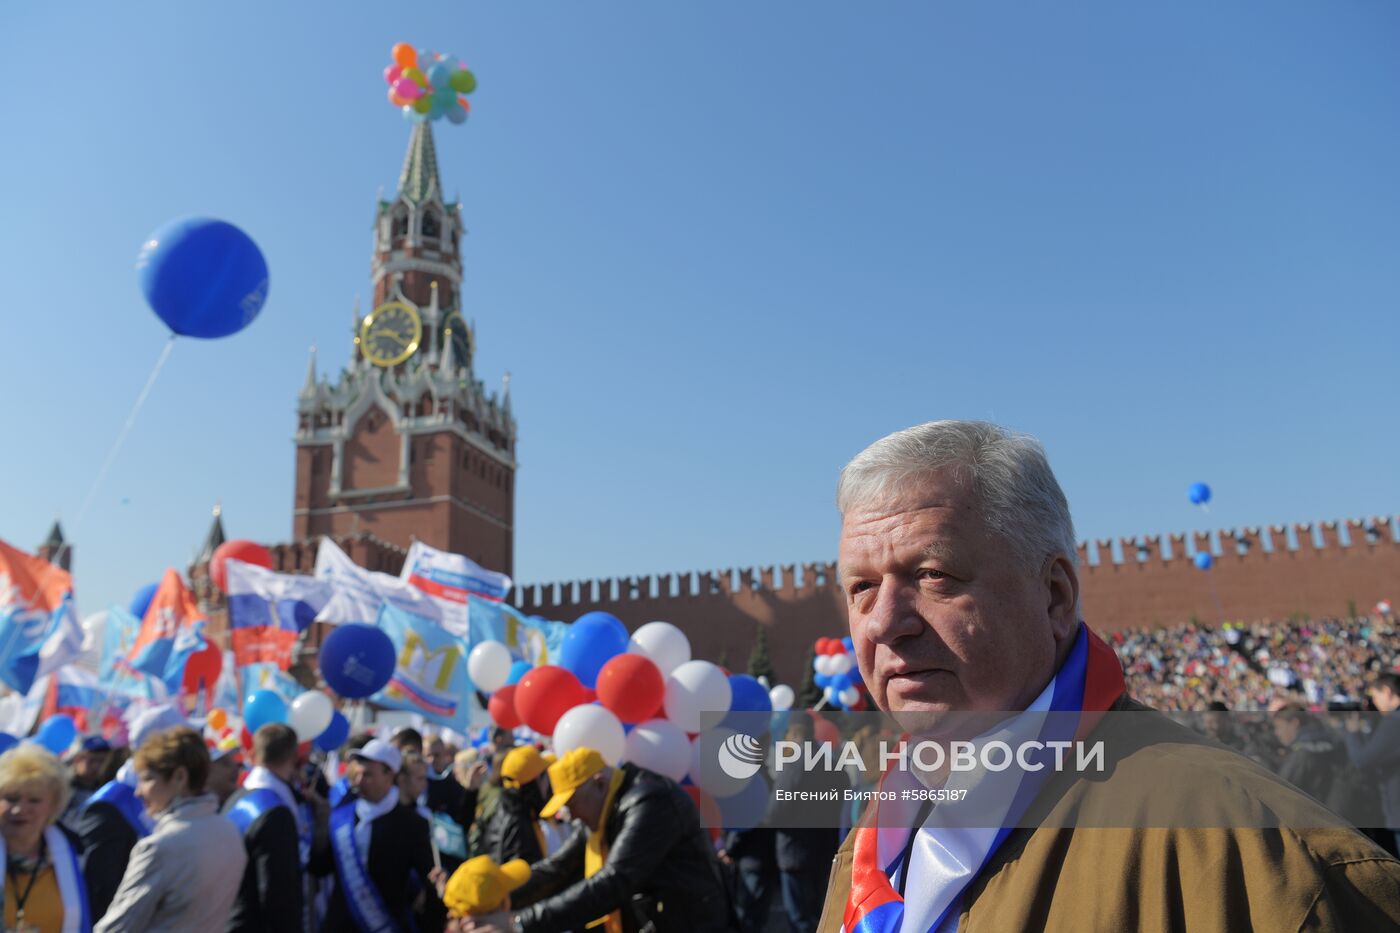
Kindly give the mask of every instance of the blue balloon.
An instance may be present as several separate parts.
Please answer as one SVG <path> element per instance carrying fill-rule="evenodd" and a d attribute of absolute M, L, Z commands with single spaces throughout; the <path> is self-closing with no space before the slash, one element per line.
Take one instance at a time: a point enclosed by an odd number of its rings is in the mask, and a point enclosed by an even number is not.
<path fill-rule="evenodd" d="M 255 733 L 262 725 L 285 722 L 288 712 L 287 704 L 280 695 L 269 689 L 262 689 L 249 694 L 244 702 L 243 715 L 246 727 L 250 733 Z"/>
<path fill-rule="evenodd" d="M 854 653 L 854 646 L 853 639 L 849 636 L 842 639 L 842 644 L 848 653 Z"/>
<path fill-rule="evenodd" d="M 17 745 L 20 741 L 14 736 L 7 733 L 0 733 L 0 755 Z"/>
<path fill-rule="evenodd" d="M 532 669 L 532 665 L 527 661 L 520 659 L 513 662 L 509 672 L 506 684 L 508 686 L 518 683 L 523 677 L 527 673 Z"/>
<path fill-rule="evenodd" d="M 823 688 L 830 686 L 835 676 L 821 673 L 814 674 L 813 680 L 816 686 Z"/>
<path fill-rule="evenodd" d="M 607 661 L 627 650 L 630 636 L 622 622 L 607 612 L 591 612 L 583 615 L 570 626 L 563 639 L 560 654 L 560 665 L 573 673 L 583 685 L 591 689 L 595 688 L 599 671 Z"/>
<path fill-rule="evenodd" d="M 1195 555 L 1194 560 L 1195 566 L 1201 570 L 1209 570 L 1213 565 L 1213 558 L 1211 554 L 1207 552 L 1200 552 Z"/>
<path fill-rule="evenodd" d="M 446 116 L 451 123 L 459 125 L 467 121 L 468 112 L 458 104 L 450 107 L 446 112 Z"/>
<path fill-rule="evenodd" d="M 337 626 L 325 639 L 320 650 L 319 662 L 322 676 L 328 686 L 341 697 L 353 699 L 368 697 L 385 686 L 394 672 L 396 653 L 393 643 L 387 634 L 375 626 L 361 623 L 348 623 Z"/>
<path fill-rule="evenodd" d="M 77 730 L 75 722 L 69 714 L 58 713 L 47 719 L 34 736 L 35 742 L 56 755 L 60 755 L 67 750 L 77 735 Z"/>
<path fill-rule="evenodd" d="M 761 824 L 767 816 L 772 797 L 771 789 L 761 772 L 744 783 L 743 787 L 737 794 L 716 800 L 721 814 L 724 830 L 741 831 L 754 828 Z"/>
<path fill-rule="evenodd" d="M 143 619 L 158 588 L 158 582 L 153 582 L 139 589 L 133 597 L 128 610 L 138 621 Z"/>
<path fill-rule="evenodd" d="M 733 674 L 728 677 L 731 689 L 731 698 L 730 715 L 726 716 L 723 724 L 742 731 L 740 723 L 753 723 L 756 717 L 745 716 L 746 713 L 772 713 L 772 703 L 767 690 L 754 678 L 745 674 Z"/>
<path fill-rule="evenodd" d="M 1204 483 L 1198 482 L 1192 484 L 1188 490 L 1188 497 L 1193 504 L 1200 505 L 1207 503 L 1211 497 L 1211 491 L 1209 486 Z"/>
<path fill-rule="evenodd" d="M 268 291 L 268 267 L 260 250 L 248 235 L 231 223 L 207 218 L 186 218 L 171 222 L 149 235 L 136 261 L 141 288 L 149 305 L 175 334 L 210 339 L 228 336 L 242 330 L 255 319 L 265 303 Z"/>
<path fill-rule="evenodd" d="M 449 85 L 453 69 L 445 62 L 437 62 L 427 69 L 426 76 L 429 82 L 435 89 L 435 93 L 440 92 L 445 88 L 450 93 L 456 94 Z"/>
<path fill-rule="evenodd" d="M 333 712 L 331 723 L 327 727 L 314 741 L 315 746 L 323 751 L 329 752 L 334 751 L 344 744 L 349 735 L 350 727 L 347 718 L 337 710 Z"/>

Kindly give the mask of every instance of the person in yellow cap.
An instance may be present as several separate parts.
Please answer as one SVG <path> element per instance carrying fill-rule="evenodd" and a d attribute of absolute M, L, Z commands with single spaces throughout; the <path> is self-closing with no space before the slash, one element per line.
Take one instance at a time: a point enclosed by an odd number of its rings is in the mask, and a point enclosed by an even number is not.
<path fill-rule="evenodd" d="M 541 861 L 549 852 L 539 815 L 546 803 L 546 764 L 539 750 L 526 744 L 512 749 L 505 755 L 500 771 L 502 788 L 498 802 L 485 827 L 482 834 L 484 852 L 501 864 L 519 858 L 530 864 Z"/>
<path fill-rule="evenodd" d="M 485 914 L 508 909 L 510 894 L 526 882 L 532 873 L 529 864 L 519 858 L 499 865 L 489 856 L 482 855 L 468 860 L 456 869 L 447 882 L 442 894 L 443 900 L 450 911 L 458 917 Z"/>
<path fill-rule="evenodd" d="M 459 926 L 466 933 L 553 933 L 589 929 L 597 933 L 629 933 L 640 930 L 716 933 L 732 930 L 731 913 L 716 856 L 691 798 L 672 780 L 630 763 L 610 767 L 596 749 L 578 748 L 561 755 L 547 772 L 552 792 L 541 813 L 547 819 L 564 807 L 582 826 L 557 853 L 532 866 L 531 878 L 511 896 L 511 909 L 470 917 Z"/>

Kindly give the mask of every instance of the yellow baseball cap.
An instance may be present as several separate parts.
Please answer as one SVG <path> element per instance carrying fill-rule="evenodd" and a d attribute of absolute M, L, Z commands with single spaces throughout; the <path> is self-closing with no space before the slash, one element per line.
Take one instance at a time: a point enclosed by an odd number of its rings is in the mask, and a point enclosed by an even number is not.
<path fill-rule="evenodd" d="M 550 818 L 563 806 L 567 804 L 573 793 L 591 777 L 604 769 L 606 765 L 600 753 L 592 748 L 576 748 L 559 757 L 548 769 L 551 786 L 554 792 L 540 813 L 541 818 Z"/>
<path fill-rule="evenodd" d="M 501 774 L 506 787 L 519 787 L 537 779 L 546 769 L 547 765 L 540 753 L 534 746 L 527 745 L 513 748 L 506 754 L 501 767 Z"/>
<path fill-rule="evenodd" d="M 462 863 L 453 873 L 446 884 L 443 900 L 449 909 L 460 914 L 481 914 L 494 912 L 502 907 L 508 895 L 529 880 L 531 873 L 530 865 L 522 859 L 516 859 L 498 867 L 489 855 L 481 855 Z"/>

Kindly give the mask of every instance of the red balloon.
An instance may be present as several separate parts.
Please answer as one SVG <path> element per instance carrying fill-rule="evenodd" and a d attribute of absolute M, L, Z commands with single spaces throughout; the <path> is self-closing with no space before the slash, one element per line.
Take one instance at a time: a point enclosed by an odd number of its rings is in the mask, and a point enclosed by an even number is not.
<path fill-rule="evenodd" d="M 515 709 L 523 723 L 536 732 L 547 735 L 552 734 L 560 717 L 571 708 L 589 701 L 588 692 L 573 673 L 559 666 L 545 665 L 532 668 L 516 685 L 514 700 Z"/>
<path fill-rule="evenodd" d="M 266 547 L 246 539 L 234 539 L 221 544 L 215 551 L 210 561 L 209 574 L 216 587 L 222 592 L 226 593 L 226 571 L 225 562 L 229 559 L 238 560 L 268 569 L 272 569 L 272 556 Z"/>
<path fill-rule="evenodd" d="M 253 735 L 248 729 L 246 725 L 241 727 L 240 742 L 245 751 L 251 752 L 253 747 Z"/>
<path fill-rule="evenodd" d="M 622 723 L 637 724 L 657 716 L 665 698 L 665 682 L 654 662 L 640 654 L 622 653 L 607 661 L 600 670 L 597 679 L 597 696 L 603 706 L 613 712 Z"/>
<path fill-rule="evenodd" d="M 488 704 L 488 713 L 497 726 L 507 729 L 512 730 L 521 725 L 521 719 L 515 708 L 515 696 L 518 685 L 507 685 L 495 691 L 490 697 Z"/>
<path fill-rule="evenodd" d="M 715 800 L 697 786 L 691 785 L 686 785 L 681 788 L 690 796 L 700 814 L 702 827 L 708 830 L 713 844 L 719 841 L 723 819 L 722 814 Z"/>

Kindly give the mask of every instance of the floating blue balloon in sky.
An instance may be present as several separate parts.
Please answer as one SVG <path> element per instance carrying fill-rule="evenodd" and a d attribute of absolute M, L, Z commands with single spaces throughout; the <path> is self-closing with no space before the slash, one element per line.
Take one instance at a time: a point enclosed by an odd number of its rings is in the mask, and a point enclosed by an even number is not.
<path fill-rule="evenodd" d="M 1207 552 L 1200 552 L 1195 555 L 1194 560 L 1195 566 L 1201 570 L 1209 570 L 1213 565 L 1213 558 L 1211 554 Z"/>
<path fill-rule="evenodd" d="M 1211 497 L 1211 489 L 1207 484 L 1200 482 L 1192 484 L 1188 490 L 1188 497 L 1193 504 L 1199 505 L 1203 505 L 1209 501 Z"/>
<path fill-rule="evenodd" d="M 393 642 L 383 630 L 371 625 L 360 623 L 346 623 L 338 626 L 326 636 L 321 648 L 319 659 L 322 676 L 328 686 L 341 697 L 353 699 L 367 697 L 384 687 L 392 676 L 395 667 L 396 653 Z"/>
<path fill-rule="evenodd" d="M 148 236 L 136 261 L 141 287 L 147 303 L 175 334 L 203 338 L 221 338 L 240 331 L 255 319 L 265 303 L 268 291 L 268 268 L 260 249 L 246 233 L 228 222 L 206 218 L 184 218 L 167 224 Z"/>

